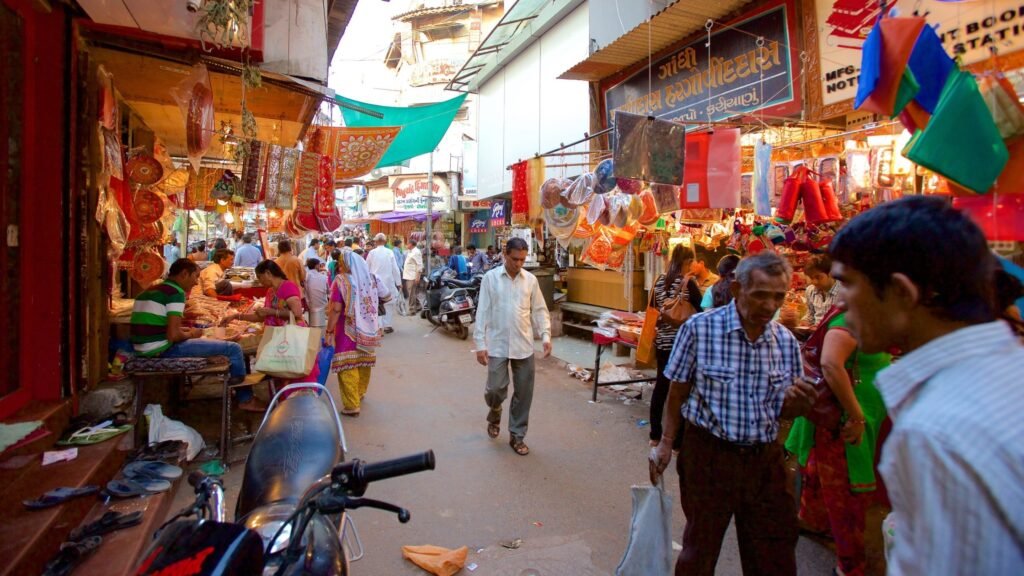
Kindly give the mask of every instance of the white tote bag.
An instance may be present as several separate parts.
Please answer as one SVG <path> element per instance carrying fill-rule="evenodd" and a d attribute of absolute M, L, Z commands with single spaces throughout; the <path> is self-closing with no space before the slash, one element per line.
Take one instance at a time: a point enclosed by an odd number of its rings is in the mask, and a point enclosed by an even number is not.
<path fill-rule="evenodd" d="M 296 325 L 293 313 L 289 313 L 290 319 L 289 323 L 283 326 L 266 326 L 258 348 L 254 370 L 278 378 L 292 379 L 305 377 L 313 371 L 320 345 L 320 330 Z"/>
<path fill-rule="evenodd" d="M 673 572 L 673 556 L 671 530 L 672 508 L 672 497 L 660 486 L 632 486 L 632 516 L 629 541 L 623 557 L 615 572 L 615 576 L 667 576 Z"/>

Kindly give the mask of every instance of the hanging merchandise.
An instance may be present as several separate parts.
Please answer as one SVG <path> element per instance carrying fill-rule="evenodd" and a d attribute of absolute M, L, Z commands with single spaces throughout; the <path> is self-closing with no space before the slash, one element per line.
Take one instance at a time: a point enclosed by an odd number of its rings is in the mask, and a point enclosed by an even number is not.
<path fill-rule="evenodd" d="M 528 222 L 532 224 L 539 221 L 543 218 L 543 208 L 541 204 L 540 189 L 545 178 L 545 159 L 541 157 L 535 157 L 526 161 L 527 165 L 526 174 L 527 178 L 526 187 L 528 195 Z"/>
<path fill-rule="evenodd" d="M 680 209 L 680 187 L 662 184 L 653 184 L 650 189 L 653 196 L 658 214 L 664 214 L 670 212 L 674 212 Z"/>
<path fill-rule="evenodd" d="M 187 152 L 188 158 L 194 170 L 199 171 L 201 160 L 208 150 L 215 131 L 215 118 L 214 97 L 208 71 L 204 63 L 193 66 L 189 75 L 171 90 L 171 94 L 177 103 L 185 121 Z"/>
<path fill-rule="evenodd" d="M 626 194 L 639 194 L 642 190 L 644 185 L 642 181 L 629 178 L 616 178 L 616 182 L 618 190 Z"/>
<path fill-rule="evenodd" d="M 125 214 L 112 191 L 101 189 L 101 199 L 103 206 L 101 223 L 109 239 L 107 255 L 109 260 L 114 261 L 119 259 L 125 250 L 131 231 L 131 227 Z"/>
<path fill-rule="evenodd" d="M 264 195 L 266 207 L 288 210 L 292 210 L 295 181 L 295 177 L 300 154 L 297 149 L 285 148 L 272 144 L 268 153 L 268 163 L 266 176 L 264 180 Z"/>
<path fill-rule="evenodd" d="M 295 205 L 292 219 L 298 227 L 308 230 L 316 230 L 318 225 L 314 211 L 315 198 L 319 188 L 321 155 L 314 152 L 302 152 L 298 164 L 295 185 Z"/>
<path fill-rule="evenodd" d="M 758 216 L 771 217 L 770 177 L 771 173 L 771 162 L 772 146 L 762 140 L 755 143 L 754 150 L 754 156 L 753 195 L 755 211 Z"/>
<path fill-rule="evenodd" d="M 576 208 L 569 208 L 560 204 L 552 208 L 543 210 L 543 216 L 549 233 L 553 235 L 563 247 L 567 246 L 569 241 L 576 229 L 579 222 L 579 210 Z"/>
<path fill-rule="evenodd" d="M 605 270 L 608 265 L 608 260 L 612 250 L 612 243 L 604 227 L 600 229 L 596 230 L 592 240 L 582 253 L 580 258 L 581 262 L 592 266 L 601 270 Z"/>
<path fill-rule="evenodd" d="M 118 124 L 117 120 L 118 110 L 113 82 L 113 75 L 107 72 L 102 64 L 97 67 L 97 76 L 96 78 L 98 89 L 97 99 L 98 103 L 98 116 L 100 126 L 108 131 L 114 131 Z"/>
<path fill-rule="evenodd" d="M 979 88 L 986 105 L 1003 139 L 1010 139 L 1024 134 L 1024 107 L 1012 85 L 1001 73 L 985 73 L 977 79 Z"/>
<path fill-rule="evenodd" d="M 243 203 L 239 190 L 239 178 L 230 170 L 225 170 L 218 181 L 214 186 L 209 196 L 215 200 L 225 202 L 233 202 L 237 204 Z"/>
<path fill-rule="evenodd" d="M 321 157 L 319 180 L 319 186 L 316 194 L 314 210 L 320 232 L 332 232 L 342 226 L 342 219 L 335 200 L 333 171 L 334 173 L 334 159 L 326 155 Z"/>
<path fill-rule="evenodd" d="M 315 129 L 322 144 L 318 147 L 307 147 L 306 150 L 319 153 L 336 159 L 336 168 L 335 179 L 342 180 L 358 178 L 370 173 L 392 146 L 402 128 L 397 126 L 365 127 L 328 127 L 320 126 Z"/>
<path fill-rule="evenodd" d="M 136 218 L 141 224 L 151 224 L 158 221 L 163 217 L 166 207 L 166 201 L 164 197 L 148 188 L 144 188 L 137 191 L 134 195 L 133 207 Z"/>
<path fill-rule="evenodd" d="M 512 165 L 512 225 L 526 225 L 529 210 L 529 194 L 527 190 L 527 163 L 523 161 Z"/>
<path fill-rule="evenodd" d="M 598 223 L 607 224 L 607 221 L 602 222 L 603 216 L 607 213 L 606 196 L 604 195 L 595 195 L 591 200 L 586 216 L 587 223 L 592 226 Z"/>
<path fill-rule="evenodd" d="M 167 196 L 170 197 L 180 194 L 186 190 L 189 180 L 189 170 L 183 167 L 172 171 L 158 184 L 157 189 Z"/>
<path fill-rule="evenodd" d="M 241 183 L 242 196 L 245 202 L 254 203 L 263 201 L 263 185 L 268 159 L 269 145 L 264 142 L 255 140 L 250 142 L 250 150 L 243 160 Z"/>
<path fill-rule="evenodd" d="M 109 176 L 119 179 L 124 179 L 124 167 L 123 156 L 118 133 L 112 130 L 108 130 L 101 127 L 99 130 L 103 145 L 103 172 Z"/>
<path fill-rule="evenodd" d="M 144 250 L 139 252 L 135 257 L 131 271 L 131 276 L 143 289 L 147 288 L 162 276 L 164 272 L 166 264 L 164 259 L 156 253 L 148 250 Z"/>
<path fill-rule="evenodd" d="M 163 167 L 154 157 L 139 151 L 130 156 L 126 165 L 127 175 L 127 179 L 133 184 L 144 186 L 148 186 L 158 183 L 163 177 Z"/>
<path fill-rule="evenodd" d="M 595 169 L 594 175 L 595 179 L 593 188 L 595 194 L 603 194 L 609 192 L 617 186 L 614 170 L 614 165 L 613 160 L 609 158 L 601 161 Z"/>
<path fill-rule="evenodd" d="M 617 179 L 626 178 L 656 183 L 676 185 L 682 184 L 685 158 L 685 126 L 676 123 L 618 111 L 614 116 L 616 144 L 614 155 L 614 169 Z"/>
<path fill-rule="evenodd" d="M 540 198 L 541 204 L 544 209 L 551 209 L 560 204 L 562 195 L 562 191 L 569 187 L 572 183 L 571 181 L 559 178 L 550 178 L 541 185 L 540 194 Z"/>
<path fill-rule="evenodd" d="M 883 18 L 878 20 L 864 42 L 861 71 L 854 107 L 861 110 L 869 111 L 889 117 L 895 117 L 917 93 L 921 89 L 912 73 L 907 74 L 907 65 L 916 42 L 926 24 L 924 18 Z"/>
<path fill-rule="evenodd" d="M 683 209 L 704 208 L 719 208 L 736 209 L 740 207 L 740 185 L 741 163 L 739 129 L 727 129 L 710 132 L 692 133 L 686 135 L 686 167 L 680 203 Z"/>
<path fill-rule="evenodd" d="M 211 194 L 214 187 L 221 179 L 225 171 L 221 169 L 208 168 L 204 167 L 197 173 L 191 171 L 189 181 L 186 187 L 185 202 L 184 208 L 189 210 L 196 209 L 208 210 L 215 207 L 216 202 L 211 199 Z"/>
<path fill-rule="evenodd" d="M 1008 151 L 988 110 L 972 75 L 962 71 L 956 71 L 951 74 L 933 115 L 926 128 L 916 132 L 903 150 L 903 155 L 910 160 L 950 179 L 964 187 L 979 193 L 989 190 L 1004 168 L 1008 160 Z"/>
<path fill-rule="evenodd" d="M 659 217 L 659 212 L 653 192 L 649 188 L 640 194 L 639 198 L 642 208 L 641 214 L 638 218 L 639 223 L 645 226 L 651 226 L 655 224 Z"/>
<path fill-rule="evenodd" d="M 806 221 L 810 224 L 823 223 L 829 221 L 829 217 L 822 194 L 820 185 L 812 176 L 811 171 L 805 166 L 798 168 L 796 173 L 799 180 L 799 184 L 800 198 L 804 208 Z"/>
<path fill-rule="evenodd" d="M 845 153 L 846 167 L 846 188 L 848 196 L 847 201 L 852 201 L 865 195 L 870 193 L 872 189 L 871 180 L 871 172 L 870 151 L 861 149 L 849 150 Z"/>
<path fill-rule="evenodd" d="M 584 173 L 578 177 L 562 192 L 560 200 L 562 204 L 573 208 L 581 206 L 590 201 L 594 194 L 595 177 L 593 173 Z"/>

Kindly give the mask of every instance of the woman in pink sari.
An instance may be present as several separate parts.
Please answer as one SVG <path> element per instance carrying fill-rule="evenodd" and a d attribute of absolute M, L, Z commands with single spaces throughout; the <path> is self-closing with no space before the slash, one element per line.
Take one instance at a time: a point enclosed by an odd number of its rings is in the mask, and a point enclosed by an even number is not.
<path fill-rule="evenodd" d="M 351 250 L 347 248 L 338 262 L 337 274 L 332 285 L 327 327 L 325 337 L 328 342 L 334 341 L 335 351 L 331 371 L 337 374 L 342 397 L 343 407 L 341 414 L 354 417 L 359 415 L 362 401 L 368 388 L 372 368 L 376 362 L 375 350 L 380 344 L 381 339 L 378 321 L 378 291 L 365 261 Z"/>
<path fill-rule="evenodd" d="M 263 321 L 265 326 L 285 326 L 293 316 L 297 325 L 303 326 L 307 325 L 302 316 L 303 312 L 301 300 L 302 296 L 300 288 L 293 282 L 288 280 L 282 269 L 272 260 L 264 260 L 255 267 L 255 274 L 260 284 L 268 288 L 263 307 L 255 309 L 252 313 L 226 316 L 221 323 L 226 324 L 235 319 L 253 322 Z M 312 372 L 306 377 L 294 379 L 276 379 L 279 387 L 295 382 L 318 382 L 319 367 L 314 363 Z M 262 412 L 267 406 L 257 406 L 255 398 L 245 405 L 240 401 L 239 407 L 245 410 Z"/>

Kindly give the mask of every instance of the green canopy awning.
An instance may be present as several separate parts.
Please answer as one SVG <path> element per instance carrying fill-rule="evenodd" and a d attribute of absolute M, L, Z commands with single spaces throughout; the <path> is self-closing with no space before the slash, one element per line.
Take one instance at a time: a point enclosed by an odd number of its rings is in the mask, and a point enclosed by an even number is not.
<path fill-rule="evenodd" d="M 346 126 L 359 127 L 401 126 L 401 130 L 377 166 L 378 168 L 398 165 L 411 158 L 433 151 L 442 140 L 467 94 L 462 94 L 450 100 L 428 105 L 409 107 L 394 107 L 371 104 L 350 99 L 337 95 L 336 100 L 340 103 L 372 111 L 383 116 L 379 118 L 342 106 L 341 110 Z"/>

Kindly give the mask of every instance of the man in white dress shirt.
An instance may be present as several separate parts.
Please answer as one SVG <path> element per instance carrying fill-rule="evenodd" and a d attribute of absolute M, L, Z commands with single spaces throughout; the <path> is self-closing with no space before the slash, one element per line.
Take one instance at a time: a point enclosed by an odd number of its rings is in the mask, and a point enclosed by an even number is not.
<path fill-rule="evenodd" d="M 395 306 L 397 302 L 402 280 L 402 276 L 397 263 L 394 252 L 386 246 L 387 236 L 381 233 L 375 236 L 375 248 L 368 253 L 366 260 L 370 272 L 378 277 L 383 284 L 383 288 L 391 295 L 391 299 L 384 305 L 385 314 L 382 318 L 383 329 L 386 334 L 394 332 L 392 321 Z"/>
<path fill-rule="evenodd" d="M 939 197 L 911 196 L 879 206 L 853 219 L 836 237 L 831 246 L 833 275 L 840 283 L 839 295 L 848 307 L 846 322 L 867 354 L 898 348 L 906 355 L 878 375 L 876 382 L 894 424 L 884 447 L 880 467 L 893 505 L 894 541 L 887 567 L 891 575 L 966 575 L 1007 576 L 1024 574 L 1024 351 L 1007 324 L 996 320 L 992 299 L 995 262 L 980 228 Z"/>
<path fill-rule="evenodd" d="M 509 417 L 510 446 L 520 455 L 528 455 L 529 449 L 524 442 L 533 395 L 535 368 L 533 335 L 536 330 L 541 336 L 544 358 L 551 353 L 550 317 L 538 282 L 534 275 L 522 268 L 528 253 L 528 247 L 523 239 L 513 238 L 505 246 L 505 264 L 488 272 L 483 278 L 480 290 L 475 331 L 477 361 L 488 369 L 485 397 L 489 410 L 487 417 L 489 437 L 495 438 L 499 435 L 503 403 L 507 396 L 511 369 L 514 388 Z"/>

